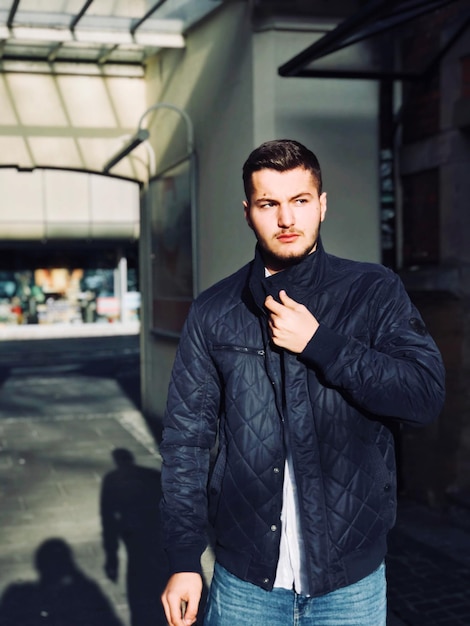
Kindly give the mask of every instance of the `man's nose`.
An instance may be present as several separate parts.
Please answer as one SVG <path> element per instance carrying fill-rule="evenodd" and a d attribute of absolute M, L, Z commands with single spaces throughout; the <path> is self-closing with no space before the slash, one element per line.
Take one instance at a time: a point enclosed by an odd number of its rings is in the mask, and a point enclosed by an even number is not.
<path fill-rule="evenodd" d="M 288 228 L 294 225 L 295 219 L 294 213 L 291 206 L 287 204 L 280 204 L 278 212 L 278 226 L 282 228 Z"/>

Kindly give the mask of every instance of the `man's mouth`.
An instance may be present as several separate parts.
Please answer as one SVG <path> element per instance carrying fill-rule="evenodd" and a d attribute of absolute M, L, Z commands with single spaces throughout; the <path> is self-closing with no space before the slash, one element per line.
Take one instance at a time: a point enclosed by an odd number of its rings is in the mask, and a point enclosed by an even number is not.
<path fill-rule="evenodd" d="M 275 238 L 279 241 L 283 243 L 291 243 L 296 241 L 300 234 L 296 233 L 281 233 Z"/>

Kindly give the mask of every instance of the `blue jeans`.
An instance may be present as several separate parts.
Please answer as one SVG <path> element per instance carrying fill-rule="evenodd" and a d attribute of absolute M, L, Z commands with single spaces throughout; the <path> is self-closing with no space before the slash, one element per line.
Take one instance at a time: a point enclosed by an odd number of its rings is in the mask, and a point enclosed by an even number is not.
<path fill-rule="evenodd" d="M 242 581 L 216 563 L 203 622 L 204 626 L 386 626 L 386 597 L 385 564 L 381 565 L 375 572 L 356 583 L 319 597 L 306 597 L 286 589 L 276 588 L 271 591 L 266 591 L 250 583 Z"/>

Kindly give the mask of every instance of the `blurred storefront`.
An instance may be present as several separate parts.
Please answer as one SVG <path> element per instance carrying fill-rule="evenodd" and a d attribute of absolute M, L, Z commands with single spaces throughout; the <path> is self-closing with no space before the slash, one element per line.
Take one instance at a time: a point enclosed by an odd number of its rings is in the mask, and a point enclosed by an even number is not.
<path fill-rule="evenodd" d="M 24 173 L 9 168 L 0 172 L 3 200 L 7 207 L 11 201 L 16 210 L 6 211 L 0 216 L 0 324 L 55 324 L 112 323 L 140 320 L 140 297 L 138 279 L 139 185 L 132 181 L 107 178 L 86 173 L 57 170 L 39 170 Z"/>
<path fill-rule="evenodd" d="M 137 267 L 133 267 L 128 270 L 126 292 L 123 298 L 124 313 L 121 312 L 121 300 L 119 296 L 119 278 L 115 269 L 107 269 L 99 268 L 91 269 L 60 267 L 49 267 L 14 271 L 0 271 L 0 325 L 11 324 L 52 324 L 115 323 L 123 320 L 130 322 L 140 320 L 141 297 L 138 288 Z"/>

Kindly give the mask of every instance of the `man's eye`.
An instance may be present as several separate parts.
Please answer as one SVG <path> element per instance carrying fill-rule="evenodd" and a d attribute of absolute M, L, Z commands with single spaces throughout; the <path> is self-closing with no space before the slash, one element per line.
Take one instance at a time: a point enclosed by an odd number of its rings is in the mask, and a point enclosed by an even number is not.
<path fill-rule="evenodd" d="M 307 202 L 308 201 L 304 198 L 298 198 L 297 200 L 296 198 L 296 203 L 299 204 L 303 204 Z"/>
<path fill-rule="evenodd" d="M 269 208 L 274 206 L 274 203 L 272 202 L 265 202 L 260 205 L 262 209 L 263 208 Z"/>

